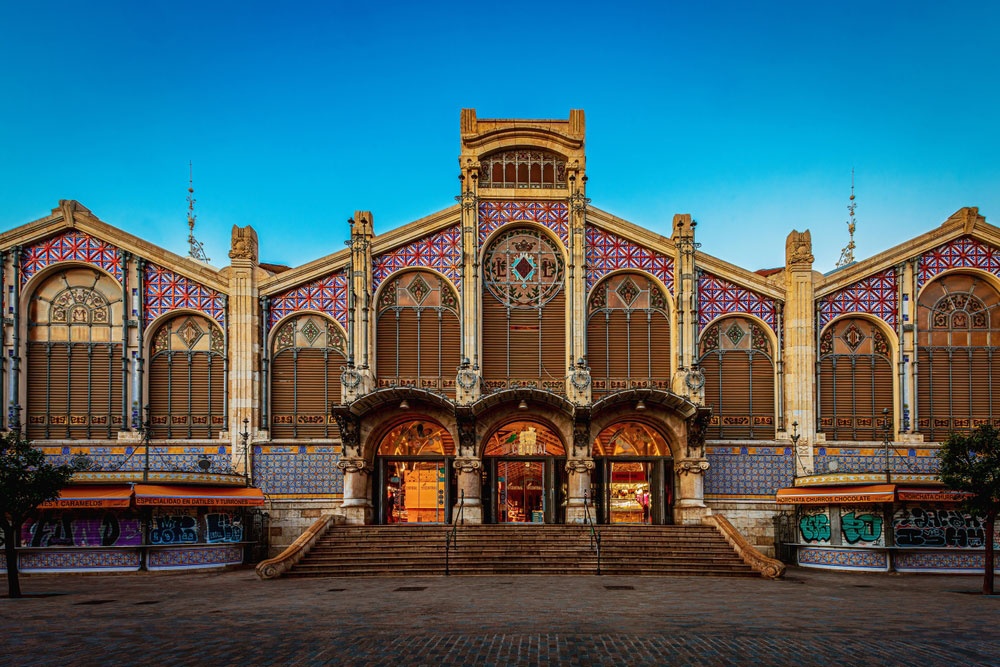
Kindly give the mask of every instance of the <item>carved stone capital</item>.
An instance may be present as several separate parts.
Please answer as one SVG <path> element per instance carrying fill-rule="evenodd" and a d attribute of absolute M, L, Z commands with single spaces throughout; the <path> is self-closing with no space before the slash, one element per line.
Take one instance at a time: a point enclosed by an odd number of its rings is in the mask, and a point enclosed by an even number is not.
<path fill-rule="evenodd" d="M 364 459 L 356 458 L 352 458 L 348 459 L 343 459 L 336 464 L 338 468 L 345 473 L 357 473 L 368 474 L 371 472 L 372 468 L 371 464 Z"/>
<path fill-rule="evenodd" d="M 565 468 L 568 473 L 583 473 L 591 471 L 595 468 L 595 462 L 591 459 L 575 459 L 567 461 Z"/>
<path fill-rule="evenodd" d="M 477 473 L 482 467 L 482 462 L 479 458 L 467 457 L 456 457 L 453 462 L 453 468 L 456 474 L 461 473 Z"/>
<path fill-rule="evenodd" d="M 705 473 L 709 469 L 710 465 L 708 461 L 704 459 L 684 459 L 674 464 L 675 471 L 679 474 L 692 474 L 697 475 Z"/>

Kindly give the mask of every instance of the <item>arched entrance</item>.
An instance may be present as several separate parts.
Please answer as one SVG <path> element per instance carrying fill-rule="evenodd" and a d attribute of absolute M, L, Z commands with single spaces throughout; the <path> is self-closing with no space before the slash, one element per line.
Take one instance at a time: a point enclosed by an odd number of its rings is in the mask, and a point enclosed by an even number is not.
<path fill-rule="evenodd" d="M 599 523 L 663 524 L 672 523 L 673 487 L 673 468 L 669 445 L 659 431 L 640 421 L 622 421 L 607 427 L 598 434 L 593 446 L 595 469 L 592 479 L 592 493 Z"/>
<path fill-rule="evenodd" d="M 450 521 L 450 510 L 455 493 L 451 467 L 455 454 L 454 439 L 443 426 L 428 418 L 414 418 L 396 424 L 380 440 L 375 461 L 376 478 L 373 490 L 374 510 L 377 524 L 420 523 L 446 523 Z"/>
<path fill-rule="evenodd" d="M 540 421 L 526 419 L 509 422 L 495 430 L 487 439 L 484 449 L 484 482 L 483 489 L 484 521 L 491 523 L 561 523 L 565 520 L 566 472 L 562 464 L 567 452 L 557 432 Z"/>

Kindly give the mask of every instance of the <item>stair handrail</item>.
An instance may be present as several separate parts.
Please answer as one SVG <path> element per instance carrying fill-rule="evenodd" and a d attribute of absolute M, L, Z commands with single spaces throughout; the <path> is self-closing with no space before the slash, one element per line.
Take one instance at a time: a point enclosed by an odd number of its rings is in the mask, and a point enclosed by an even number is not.
<path fill-rule="evenodd" d="M 601 534 L 596 528 L 596 524 L 591 516 L 589 508 L 590 501 L 588 495 L 588 491 L 584 490 L 584 502 L 585 524 L 589 526 L 590 542 L 590 549 L 596 552 L 597 566 L 596 574 L 601 576 Z"/>
<path fill-rule="evenodd" d="M 450 577 L 450 550 L 452 546 L 457 550 L 457 527 L 460 521 L 464 526 L 464 506 L 465 494 L 463 489 L 460 493 L 460 500 L 457 513 L 454 518 L 452 528 L 446 534 L 445 567 L 445 575 Z"/>
<path fill-rule="evenodd" d="M 276 557 L 262 561 L 256 566 L 255 571 L 260 580 L 274 579 L 280 577 L 303 558 L 327 531 L 331 525 L 341 518 L 334 514 L 329 514 L 319 518 L 290 545 Z"/>
<path fill-rule="evenodd" d="M 772 579 L 777 579 L 783 576 L 786 570 L 785 564 L 778 560 L 766 556 L 755 547 L 734 527 L 724 515 L 718 514 L 713 514 L 702 517 L 702 524 L 715 527 L 733 548 L 743 561 L 765 578 Z"/>

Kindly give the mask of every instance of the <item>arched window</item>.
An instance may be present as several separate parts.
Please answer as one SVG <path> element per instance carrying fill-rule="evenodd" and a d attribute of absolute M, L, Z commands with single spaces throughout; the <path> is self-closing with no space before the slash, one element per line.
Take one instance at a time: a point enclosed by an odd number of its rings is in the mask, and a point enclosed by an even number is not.
<path fill-rule="evenodd" d="M 846 318 L 833 323 L 824 330 L 820 339 L 818 384 L 820 430 L 825 432 L 828 440 L 880 440 L 883 436 L 882 409 L 887 408 L 893 412 L 893 369 L 890 359 L 889 344 L 881 331 L 875 324 L 859 318 Z"/>
<path fill-rule="evenodd" d="M 992 286 L 971 275 L 963 274 L 949 274 L 929 283 L 919 295 L 917 314 L 917 375 L 918 393 L 917 429 L 929 441 L 941 441 L 952 431 L 968 430 L 986 422 L 1000 425 L 1000 321 L 997 311 L 1000 296 Z"/>
<path fill-rule="evenodd" d="M 271 437 L 276 439 L 291 438 L 339 438 L 339 432 L 330 414 L 330 404 L 341 402 L 340 373 L 346 361 L 346 342 L 340 328 L 333 322 L 319 314 L 307 314 L 294 317 L 281 325 L 274 336 L 271 370 Z"/>
<path fill-rule="evenodd" d="M 480 159 L 480 187 L 493 188 L 566 188 L 566 162 L 563 156 L 547 151 L 537 150 L 516 149 L 495 152 Z"/>
<path fill-rule="evenodd" d="M 416 271 L 402 274 L 384 286 L 379 296 L 376 326 L 376 373 L 380 387 L 410 386 L 433 390 L 443 390 L 449 395 L 454 395 L 454 382 L 461 355 L 461 328 L 458 312 L 458 296 L 446 280 L 430 272 Z"/>
<path fill-rule="evenodd" d="M 482 310 L 482 372 L 488 391 L 511 387 L 535 387 L 565 393 L 564 379 L 569 363 L 566 355 L 565 304 L 564 280 L 565 263 L 561 252 L 546 234 L 536 229 L 514 229 L 501 233 L 486 250 L 483 261 L 484 287 Z"/>
<path fill-rule="evenodd" d="M 205 316 L 187 314 L 171 318 L 156 330 L 152 340 L 149 374 L 149 399 L 152 436 L 156 438 L 215 438 L 225 425 L 225 393 L 224 342 L 222 330 Z"/>
<path fill-rule="evenodd" d="M 29 303 L 27 357 L 27 438 L 32 439 L 72 439 L 109 438 L 122 427 L 122 305 L 121 288 L 110 276 L 92 269 L 78 268 L 52 275 L 34 290 Z"/>
<path fill-rule="evenodd" d="M 595 395 L 633 387 L 652 387 L 670 390 L 670 330 L 666 299 L 661 289 L 651 278 L 638 274 L 619 274 L 601 282 L 590 294 L 587 333 L 587 351 Z"/>
<path fill-rule="evenodd" d="M 709 439 L 774 439 L 775 383 L 771 344 L 763 328 L 752 320 L 740 317 L 729 317 L 710 325 L 701 336 L 699 364 L 704 373 L 705 404 L 713 408 L 712 420 L 706 434 Z"/>

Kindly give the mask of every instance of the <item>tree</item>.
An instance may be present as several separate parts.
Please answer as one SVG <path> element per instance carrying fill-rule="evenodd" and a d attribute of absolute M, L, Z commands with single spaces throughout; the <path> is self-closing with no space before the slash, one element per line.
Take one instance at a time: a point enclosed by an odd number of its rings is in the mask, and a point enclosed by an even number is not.
<path fill-rule="evenodd" d="M 41 503 L 58 497 L 60 489 L 69 482 L 74 472 L 81 468 L 77 462 L 72 465 L 54 465 L 46 462 L 44 453 L 22 438 L 19 430 L 15 429 L 6 434 L 0 441 L 0 528 L 3 534 L 6 559 L 9 596 L 13 598 L 21 597 L 16 551 L 20 529 L 26 519 Z"/>
<path fill-rule="evenodd" d="M 1000 508 L 1000 431 L 991 424 L 984 424 L 967 433 L 953 433 L 943 444 L 938 454 L 940 462 L 940 478 L 949 487 L 969 494 L 962 505 L 970 513 L 985 517 L 985 542 L 983 594 L 992 595 L 994 591 L 994 546 L 995 524 Z"/>

